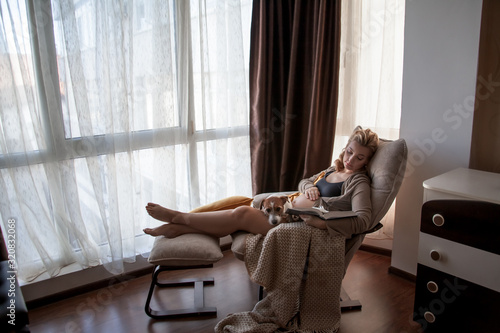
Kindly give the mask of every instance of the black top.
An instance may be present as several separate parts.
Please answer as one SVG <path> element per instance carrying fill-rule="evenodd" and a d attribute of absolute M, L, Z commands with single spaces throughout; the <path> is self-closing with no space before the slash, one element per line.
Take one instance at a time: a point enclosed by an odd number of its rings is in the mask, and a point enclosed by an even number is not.
<path fill-rule="evenodd" d="M 341 194 L 342 186 L 344 182 L 340 182 L 332 183 L 326 181 L 326 177 L 334 171 L 327 173 L 324 177 L 317 182 L 316 185 L 320 193 L 321 198 L 322 197 L 333 197 L 340 196 Z"/>

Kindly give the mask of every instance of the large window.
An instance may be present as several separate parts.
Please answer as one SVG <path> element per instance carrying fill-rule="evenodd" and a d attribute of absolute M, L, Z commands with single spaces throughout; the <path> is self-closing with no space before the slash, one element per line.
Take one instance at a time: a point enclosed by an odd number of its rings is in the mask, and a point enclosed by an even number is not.
<path fill-rule="evenodd" d="M 21 278 L 30 280 L 46 270 L 52 276 L 63 266 L 76 261 L 84 267 L 105 263 L 113 272 L 120 272 L 123 260 L 133 260 L 136 254 L 149 251 L 152 237 L 142 236 L 142 227 L 156 223 L 146 216 L 143 207 L 149 200 L 184 211 L 230 195 L 251 195 L 250 162 L 248 135 L 248 59 L 251 0 L 231 1 L 218 0 L 198 1 L 137 0 L 129 1 L 65 0 L 39 1 L 0 0 L 1 18 L 0 70 L 1 110 L 0 165 L 3 197 L 0 208 L 4 233 L 8 219 L 15 219 L 18 238 L 17 256 Z"/>

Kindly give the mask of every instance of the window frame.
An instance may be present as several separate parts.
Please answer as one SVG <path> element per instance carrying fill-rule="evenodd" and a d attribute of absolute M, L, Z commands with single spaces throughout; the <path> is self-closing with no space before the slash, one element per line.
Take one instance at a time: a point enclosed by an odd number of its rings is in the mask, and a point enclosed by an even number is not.
<path fill-rule="evenodd" d="M 51 1 L 39 2 L 35 0 L 25 0 L 26 5 L 32 52 L 33 67 L 35 75 L 35 92 L 40 111 L 46 148 L 16 153 L 0 154 L 0 169 L 27 166 L 33 164 L 44 163 L 131 151 L 184 144 L 188 145 L 190 162 L 189 166 L 192 183 L 192 189 L 197 186 L 196 182 L 198 169 L 197 162 L 197 143 L 207 141 L 249 136 L 249 125 L 196 130 L 194 103 L 193 78 L 193 68 L 191 54 L 191 38 L 178 38 L 189 34 L 189 25 L 183 24 L 182 19 L 191 20 L 190 15 L 183 15 L 189 12 L 189 1 L 174 1 L 176 34 L 177 56 L 184 55 L 188 57 L 188 65 L 182 67 L 177 63 L 177 79 L 179 108 L 178 106 L 179 126 L 164 128 L 133 131 L 129 133 L 116 133 L 66 138 L 65 133 L 60 89 L 53 89 L 59 86 L 59 78 Z M 45 84 L 41 69 L 44 65 L 49 67 L 51 85 Z M 56 95 L 57 105 L 49 105 L 46 96 L 49 89 L 51 93 Z M 43 27 L 38 26 L 36 16 L 37 11 L 47 16 L 43 20 Z M 183 89 L 187 89 L 189 96 L 183 95 Z M 43 51 L 40 45 L 43 40 Z"/>

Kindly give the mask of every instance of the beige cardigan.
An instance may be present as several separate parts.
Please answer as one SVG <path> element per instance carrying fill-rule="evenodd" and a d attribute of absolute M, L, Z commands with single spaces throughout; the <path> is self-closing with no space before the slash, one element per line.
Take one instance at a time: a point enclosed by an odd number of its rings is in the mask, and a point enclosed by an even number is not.
<path fill-rule="evenodd" d="M 321 197 L 315 202 L 314 206 L 322 206 L 328 210 L 340 210 L 344 211 L 351 210 L 355 212 L 358 216 L 328 221 L 327 226 L 330 232 L 334 235 L 340 233 L 346 238 L 351 238 L 353 235 L 365 232 L 371 228 L 371 215 L 372 213 L 370 179 L 365 171 L 356 173 L 348 177 L 342 187 L 341 195 L 337 197 Z M 314 182 L 321 173 L 312 176 L 312 177 L 301 180 L 298 187 L 299 191 L 303 194 L 307 188 L 314 186 Z M 327 172 L 334 171 L 335 167 L 332 166 L 322 172 Z"/>

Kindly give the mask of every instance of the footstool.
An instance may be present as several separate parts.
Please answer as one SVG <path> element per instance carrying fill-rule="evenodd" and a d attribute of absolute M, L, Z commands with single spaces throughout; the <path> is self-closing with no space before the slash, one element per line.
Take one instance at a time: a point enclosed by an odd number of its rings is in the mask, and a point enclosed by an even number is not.
<path fill-rule="evenodd" d="M 193 278 L 170 281 L 160 281 L 158 277 L 163 271 L 181 270 L 212 267 L 214 263 L 222 259 L 223 255 L 221 251 L 218 238 L 200 234 L 186 234 L 175 238 L 171 239 L 160 236 L 156 238 L 151 252 L 148 259 L 149 263 L 155 266 L 152 276 L 152 280 L 145 306 L 145 311 L 148 316 L 157 319 L 163 319 L 196 316 L 216 316 L 218 310 L 214 307 L 206 307 L 204 303 L 204 285 L 214 285 L 214 280 L 212 277 L 206 278 Z M 156 287 L 162 288 L 171 287 L 194 286 L 194 305 L 192 308 L 178 309 L 171 309 L 153 310 L 150 305 L 153 294 Z"/>

